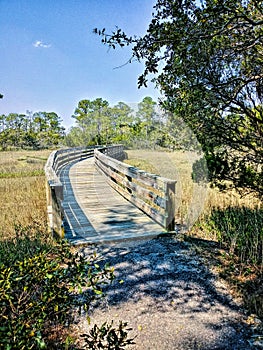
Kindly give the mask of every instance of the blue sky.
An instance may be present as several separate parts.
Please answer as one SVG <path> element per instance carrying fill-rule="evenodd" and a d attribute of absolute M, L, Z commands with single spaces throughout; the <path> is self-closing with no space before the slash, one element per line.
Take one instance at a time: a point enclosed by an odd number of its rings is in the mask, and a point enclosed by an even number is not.
<path fill-rule="evenodd" d="M 143 72 L 143 65 L 136 62 L 117 69 L 113 69 L 128 61 L 132 53 L 127 48 L 114 50 L 110 50 L 100 42 L 100 38 L 92 33 L 93 28 L 114 30 L 116 25 L 130 34 L 143 35 L 148 27 L 155 0 L 27 0 L 0 0 L 0 93 L 4 94 L 4 99 L 0 100 L 0 114 L 17 113 L 24 113 L 28 110 L 35 112 L 40 111 L 55 112 L 64 120 L 64 125 L 68 127 L 73 124 L 72 115 L 80 99 L 93 99 L 101 97 L 109 101 L 112 106 L 120 101 L 127 103 L 138 103 L 146 96 L 150 96 L 156 100 L 159 95 L 157 90 L 152 86 L 138 90 L 137 85 L 137 77 Z"/>

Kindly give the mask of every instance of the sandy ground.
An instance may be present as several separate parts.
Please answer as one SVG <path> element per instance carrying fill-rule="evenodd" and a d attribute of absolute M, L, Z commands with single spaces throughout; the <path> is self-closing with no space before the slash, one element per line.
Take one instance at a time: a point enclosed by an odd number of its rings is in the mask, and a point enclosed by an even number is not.
<path fill-rule="evenodd" d="M 135 344 L 126 349 L 148 350 L 191 350 L 195 349 L 204 350 L 239 350 L 258 349 L 249 341 L 250 333 L 245 322 L 246 316 L 240 304 L 231 297 L 225 285 L 206 266 L 189 243 L 168 236 L 152 239 L 108 244 L 82 248 L 86 255 L 96 250 L 102 264 L 108 262 L 115 267 L 116 278 L 113 283 L 105 288 L 106 298 L 98 305 L 91 310 L 91 322 L 90 327 L 83 316 L 79 325 L 82 332 L 87 332 L 95 323 L 99 325 L 106 321 L 114 320 L 114 324 L 118 325 L 118 320 L 127 321 L 132 330 L 129 335 L 136 336 Z"/>

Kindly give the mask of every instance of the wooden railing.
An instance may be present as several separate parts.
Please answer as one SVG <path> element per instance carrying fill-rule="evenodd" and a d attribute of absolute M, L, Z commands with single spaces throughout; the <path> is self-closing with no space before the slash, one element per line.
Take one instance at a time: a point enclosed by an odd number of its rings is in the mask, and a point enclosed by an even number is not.
<path fill-rule="evenodd" d="M 87 148 L 77 148 L 63 149 L 52 152 L 48 159 L 45 168 L 45 172 L 47 180 L 47 204 L 49 224 L 51 231 L 55 236 L 64 237 L 64 232 L 63 221 L 64 217 L 63 204 L 63 186 L 59 178 L 59 174 L 62 170 L 64 166 L 71 162 L 80 160 L 95 156 L 95 163 L 98 169 L 106 175 L 106 179 L 112 187 L 124 197 L 144 212 L 167 230 L 172 231 L 174 230 L 175 221 L 174 217 L 175 213 L 175 187 L 176 181 L 167 179 L 138 169 L 120 161 L 124 159 L 123 145 L 114 145 L 105 147 L 99 146 Z"/>
<path fill-rule="evenodd" d="M 89 148 L 75 148 L 63 149 L 55 151 L 51 153 L 45 166 L 45 172 L 47 181 L 46 183 L 47 207 L 49 226 L 54 236 L 64 237 L 63 215 L 63 207 L 62 203 L 63 199 L 63 186 L 59 179 L 59 174 L 62 168 L 69 163 L 74 161 L 88 158 L 94 156 L 94 149 L 97 147 L 91 147 Z"/>
<path fill-rule="evenodd" d="M 100 147 L 96 148 L 102 153 L 107 156 L 121 161 L 124 160 L 125 156 L 123 145 L 114 145 L 112 146 Z"/>
<path fill-rule="evenodd" d="M 105 175 L 108 182 L 114 189 L 158 223 L 169 231 L 173 231 L 175 226 L 175 189 L 176 181 L 168 179 L 152 174 L 146 172 L 112 158 L 120 158 L 115 156 L 122 153 L 121 149 L 119 149 L 119 153 L 108 148 L 107 150 L 98 148 L 94 151 L 95 163 L 98 169 Z"/>

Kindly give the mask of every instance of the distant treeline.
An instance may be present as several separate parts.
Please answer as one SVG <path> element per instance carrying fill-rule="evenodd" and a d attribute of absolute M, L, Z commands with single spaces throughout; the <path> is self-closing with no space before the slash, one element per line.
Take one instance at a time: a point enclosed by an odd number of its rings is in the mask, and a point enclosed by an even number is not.
<path fill-rule="evenodd" d="M 131 108 L 128 104 L 121 102 L 112 107 L 107 100 L 100 98 L 93 100 L 86 99 L 79 101 L 78 105 L 72 117 L 75 121 L 75 126 L 72 127 L 64 139 L 67 146 L 80 146 L 102 144 L 106 144 L 121 143 L 129 147 L 144 148 L 154 148 L 159 147 L 173 149 L 196 149 L 197 142 L 192 132 L 179 117 L 158 109 L 157 104 L 151 97 L 146 97 L 137 105 L 135 110 Z"/>
<path fill-rule="evenodd" d="M 55 112 L 34 112 L 36 113 L 27 112 L 27 114 L 23 114 L 11 113 L 7 115 L 0 115 L 0 150 L 5 150 L 17 148 L 26 148 L 39 149 L 48 148 L 59 144 L 62 140 L 64 136 L 64 128 L 61 124 L 62 121 Z"/>
<path fill-rule="evenodd" d="M 178 149 L 198 149 L 198 143 L 192 132 L 186 125 L 181 118 L 158 108 L 158 104 L 152 98 L 147 96 L 132 109 L 127 103 L 120 102 L 113 106 L 110 106 L 108 101 L 101 98 L 90 100 L 87 99 L 79 101 L 72 117 L 75 123 L 65 135 L 65 129 L 62 125 L 62 121 L 55 112 L 28 112 L 24 114 L 11 113 L 7 115 L 0 115 L 0 150 L 24 148 L 40 149 L 53 147 L 64 143 L 67 147 L 98 145 L 121 143 L 128 147 L 143 148 L 156 148 L 160 147 L 173 150 Z"/>

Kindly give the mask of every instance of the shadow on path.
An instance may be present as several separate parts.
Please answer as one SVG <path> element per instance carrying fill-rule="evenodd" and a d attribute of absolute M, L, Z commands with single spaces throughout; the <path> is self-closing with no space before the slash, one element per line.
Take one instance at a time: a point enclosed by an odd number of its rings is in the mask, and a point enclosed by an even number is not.
<path fill-rule="evenodd" d="M 73 188 L 70 181 L 69 174 L 71 167 L 80 161 L 79 160 L 72 162 L 63 167 L 59 175 L 61 181 L 63 185 L 63 189 L 64 201 L 63 200 L 64 216 L 65 238 L 69 240 L 73 244 L 77 244 L 86 242 L 86 239 L 90 237 L 96 237 L 99 235 L 97 233 L 81 208 L 76 199 L 74 193 Z"/>
<path fill-rule="evenodd" d="M 88 254 L 95 250 L 100 258 L 100 264 L 108 263 L 115 268 L 116 280 L 110 285 L 105 287 L 106 297 L 102 306 L 96 305 L 92 311 L 92 318 L 98 325 L 106 320 L 117 319 L 127 321 L 137 335 L 136 344 L 132 349 L 184 350 L 189 349 L 216 350 L 243 350 L 252 349 L 247 341 L 248 331 L 242 322 L 245 317 L 239 305 L 234 302 L 229 295 L 227 289 L 205 266 L 188 242 L 178 240 L 168 235 L 149 240 L 128 242 L 82 248 L 84 253 Z"/>

